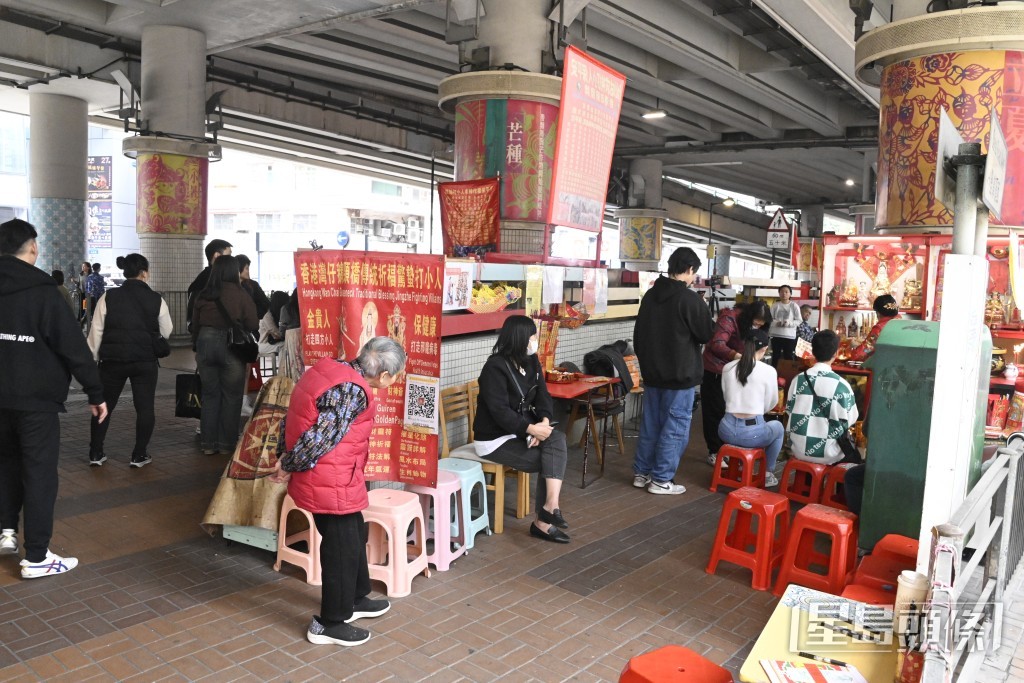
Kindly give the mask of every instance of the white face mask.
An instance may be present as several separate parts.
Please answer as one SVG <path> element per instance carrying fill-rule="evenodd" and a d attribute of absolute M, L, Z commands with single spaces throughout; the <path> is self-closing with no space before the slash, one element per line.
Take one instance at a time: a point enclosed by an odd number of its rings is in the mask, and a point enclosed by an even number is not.
<path fill-rule="evenodd" d="M 537 353 L 539 346 L 538 342 L 535 340 L 530 340 L 528 344 L 527 351 L 527 355 L 533 355 Z"/>

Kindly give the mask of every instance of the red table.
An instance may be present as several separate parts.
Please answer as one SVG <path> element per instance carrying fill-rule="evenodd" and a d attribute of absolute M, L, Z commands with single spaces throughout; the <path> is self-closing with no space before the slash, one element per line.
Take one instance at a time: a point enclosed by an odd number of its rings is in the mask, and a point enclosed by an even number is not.
<path fill-rule="evenodd" d="M 619 382 L 619 378 L 590 376 L 584 375 L 582 379 L 569 383 L 547 383 L 547 389 L 552 398 L 566 400 L 581 400 L 585 396 L 585 403 L 587 412 L 583 438 L 583 468 L 581 488 L 585 488 L 587 484 L 586 480 L 591 433 L 594 435 L 594 446 L 601 468 L 601 473 L 603 477 L 604 462 L 602 449 L 597 440 L 595 416 L 593 409 L 593 400 L 596 390 L 604 388 Z M 570 421 L 566 426 L 567 436 L 571 431 L 572 424 L 575 420 L 575 411 L 577 404 L 573 408 Z"/>

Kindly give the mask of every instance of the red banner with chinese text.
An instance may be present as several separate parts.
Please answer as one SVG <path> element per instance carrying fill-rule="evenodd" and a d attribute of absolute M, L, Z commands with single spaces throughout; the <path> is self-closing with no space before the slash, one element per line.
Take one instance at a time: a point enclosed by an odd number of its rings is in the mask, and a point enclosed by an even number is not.
<path fill-rule="evenodd" d="M 374 390 L 377 408 L 365 473 L 367 479 L 436 486 L 438 442 L 437 432 L 440 370 L 443 256 L 324 250 L 296 252 L 295 265 L 302 322 L 304 361 L 308 366 L 325 357 L 355 359 L 363 345 L 374 336 L 387 336 L 401 343 L 408 356 L 406 368 L 399 380 L 387 390 Z"/>
<path fill-rule="evenodd" d="M 615 140 L 626 81 L 626 77 L 570 45 L 565 52 L 560 110 L 548 223 L 596 232 L 601 230 Z"/>
<path fill-rule="evenodd" d="M 445 254 L 454 257 L 464 257 L 478 255 L 497 250 L 500 231 L 500 189 L 497 177 L 477 180 L 439 183 L 438 187 Z"/>

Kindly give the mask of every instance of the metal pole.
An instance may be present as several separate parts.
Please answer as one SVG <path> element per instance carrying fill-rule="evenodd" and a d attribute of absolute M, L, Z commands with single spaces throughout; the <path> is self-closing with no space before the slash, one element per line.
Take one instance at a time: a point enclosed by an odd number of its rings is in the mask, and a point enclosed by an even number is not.
<path fill-rule="evenodd" d="M 989 211 L 987 207 L 983 205 L 979 205 L 977 212 L 977 216 L 974 243 L 974 255 L 983 258 L 986 256 L 989 224 Z"/>
<path fill-rule="evenodd" d="M 974 254 L 977 215 L 978 215 L 977 205 L 979 196 L 979 184 L 980 164 L 962 157 L 980 157 L 981 153 L 980 143 L 964 143 L 959 146 L 957 158 L 953 161 L 956 168 L 956 187 L 952 249 L 954 254 L 969 255 Z"/>
<path fill-rule="evenodd" d="M 776 263 L 776 250 L 774 247 L 771 251 L 771 269 L 770 278 L 774 278 Z"/>
<path fill-rule="evenodd" d="M 432 151 L 431 158 L 431 182 L 430 205 L 430 233 L 428 245 L 428 253 L 433 253 L 434 216 L 434 197 L 436 192 L 435 169 L 435 156 Z M 443 245 L 442 247 L 442 253 L 444 253 Z"/>

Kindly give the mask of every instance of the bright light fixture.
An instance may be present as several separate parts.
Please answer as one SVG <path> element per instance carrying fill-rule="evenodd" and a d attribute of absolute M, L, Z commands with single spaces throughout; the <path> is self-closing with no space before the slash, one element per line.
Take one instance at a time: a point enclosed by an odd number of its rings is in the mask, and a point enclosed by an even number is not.
<path fill-rule="evenodd" d="M 851 187 L 855 185 L 855 180 L 849 178 L 845 180 L 845 184 L 846 186 Z"/>
<path fill-rule="evenodd" d="M 660 99 L 656 99 L 656 103 L 655 108 L 647 111 L 642 114 L 642 118 L 648 120 L 665 118 L 667 116 L 667 112 L 660 107 Z"/>
<path fill-rule="evenodd" d="M 736 202 L 733 198 L 729 197 L 728 197 L 721 202 L 723 206 L 728 207 L 726 208 L 730 207 L 735 206 Z"/>

